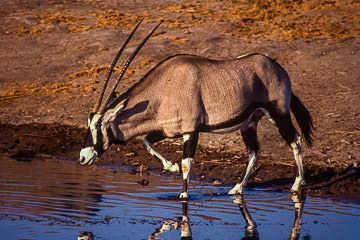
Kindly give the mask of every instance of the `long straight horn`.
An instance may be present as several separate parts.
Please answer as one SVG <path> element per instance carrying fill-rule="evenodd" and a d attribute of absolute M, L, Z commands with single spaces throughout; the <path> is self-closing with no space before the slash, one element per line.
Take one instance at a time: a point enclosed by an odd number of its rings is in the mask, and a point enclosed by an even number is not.
<path fill-rule="evenodd" d="M 128 37 L 119 50 L 112 63 L 108 72 L 107 76 L 104 81 L 101 89 L 99 94 L 99 98 L 94 108 L 93 112 L 95 113 L 98 111 L 102 101 L 107 85 L 110 78 L 112 74 L 112 72 L 119 58 L 130 40 L 141 23 L 144 19 L 145 18 L 141 19 L 133 30 Z"/>
<path fill-rule="evenodd" d="M 102 106 L 101 110 L 99 112 L 101 116 L 104 113 L 106 106 L 109 102 L 111 98 L 111 97 L 118 85 L 121 79 L 125 73 L 129 66 L 132 61 L 136 55 L 144 45 L 151 36 L 160 25 L 163 22 L 160 22 L 147 36 L 139 45 L 129 58 L 123 68 L 117 80 L 113 86 L 107 98 Z"/>

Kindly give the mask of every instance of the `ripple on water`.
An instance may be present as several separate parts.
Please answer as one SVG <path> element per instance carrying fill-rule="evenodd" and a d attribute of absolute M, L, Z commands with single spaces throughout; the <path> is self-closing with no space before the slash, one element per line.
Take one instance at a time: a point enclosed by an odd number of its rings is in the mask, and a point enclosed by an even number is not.
<path fill-rule="evenodd" d="M 186 225 L 195 239 L 238 239 L 248 235 L 258 236 L 262 239 L 268 239 L 272 236 L 278 236 L 282 239 L 286 239 L 297 233 L 299 238 L 326 239 L 353 239 L 360 234 L 360 208 L 359 204 L 325 198 L 308 197 L 304 200 L 294 200 L 289 193 L 254 190 L 248 190 L 243 197 L 227 195 L 229 188 L 220 186 L 214 186 L 196 182 L 190 182 L 190 198 L 187 203 L 178 199 L 182 181 L 179 177 L 163 177 L 152 174 L 148 175 L 132 175 L 123 170 L 97 166 L 83 167 L 71 161 L 35 160 L 28 162 L 23 162 L 1 156 L 0 167 L 0 231 L 5 239 L 77 239 L 80 232 L 91 232 L 98 239 L 157 239 L 179 239 L 181 234 L 186 234 Z M 145 186 L 136 183 L 145 178 L 150 184 Z M 184 219 L 189 219 L 190 225 Z"/>

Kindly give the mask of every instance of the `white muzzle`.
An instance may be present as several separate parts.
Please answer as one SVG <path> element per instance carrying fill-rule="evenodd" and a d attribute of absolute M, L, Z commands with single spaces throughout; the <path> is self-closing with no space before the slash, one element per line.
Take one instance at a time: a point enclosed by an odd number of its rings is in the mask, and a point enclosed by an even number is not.
<path fill-rule="evenodd" d="M 98 155 L 98 154 L 94 149 L 93 147 L 87 147 L 80 150 L 80 156 L 79 160 L 82 165 L 90 165 L 94 162 Z"/>

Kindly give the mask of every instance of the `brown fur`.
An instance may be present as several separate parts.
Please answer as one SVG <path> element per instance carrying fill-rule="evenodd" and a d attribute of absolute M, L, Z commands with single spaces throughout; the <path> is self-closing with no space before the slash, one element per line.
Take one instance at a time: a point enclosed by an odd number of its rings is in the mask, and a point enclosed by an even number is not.
<path fill-rule="evenodd" d="M 265 106 L 270 103 L 274 103 L 279 114 L 290 114 L 291 86 L 289 78 L 285 70 L 277 63 L 271 59 L 261 54 L 253 54 L 238 59 L 222 60 L 214 60 L 192 55 L 176 55 L 165 60 L 152 69 L 145 77 L 111 104 L 109 109 L 125 98 L 130 99 L 125 109 L 112 124 L 112 129 L 117 133 L 113 134 L 117 140 L 125 141 L 133 137 L 153 132 L 162 132 L 165 137 L 174 137 L 203 129 L 215 129 L 223 123 L 238 119 L 251 105 Z"/>

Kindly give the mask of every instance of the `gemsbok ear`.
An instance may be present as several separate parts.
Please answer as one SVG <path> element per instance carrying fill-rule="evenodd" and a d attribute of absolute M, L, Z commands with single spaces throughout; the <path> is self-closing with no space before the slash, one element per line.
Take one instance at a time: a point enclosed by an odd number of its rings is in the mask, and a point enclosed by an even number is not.
<path fill-rule="evenodd" d="M 104 120 L 106 123 L 114 121 L 117 116 L 122 113 L 122 112 L 126 107 L 128 102 L 128 98 L 123 100 L 118 104 L 114 107 L 114 108 L 107 111 L 106 116 L 104 116 Z"/>

